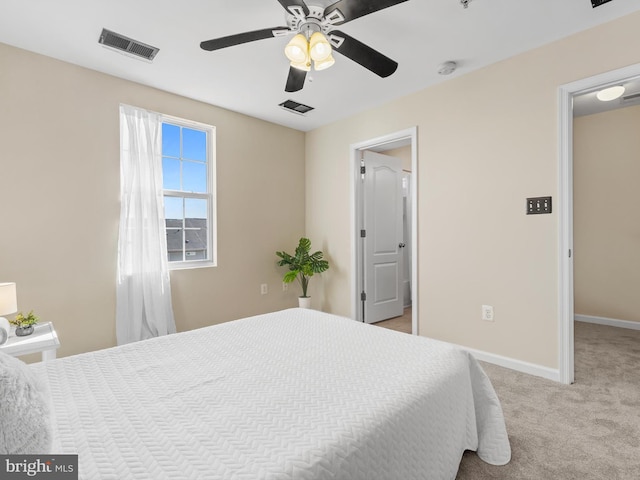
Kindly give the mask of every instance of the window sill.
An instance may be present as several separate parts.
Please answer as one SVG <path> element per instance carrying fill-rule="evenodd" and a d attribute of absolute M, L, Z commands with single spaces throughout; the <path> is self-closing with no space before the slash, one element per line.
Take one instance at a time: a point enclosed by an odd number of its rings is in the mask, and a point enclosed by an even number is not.
<path fill-rule="evenodd" d="M 210 261 L 201 261 L 197 262 L 189 262 L 169 263 L 168 267 L 169 271 L 176 270 L 196 269 L 203 268 L 210 268 L 218 266 L 214 262 Z"/>

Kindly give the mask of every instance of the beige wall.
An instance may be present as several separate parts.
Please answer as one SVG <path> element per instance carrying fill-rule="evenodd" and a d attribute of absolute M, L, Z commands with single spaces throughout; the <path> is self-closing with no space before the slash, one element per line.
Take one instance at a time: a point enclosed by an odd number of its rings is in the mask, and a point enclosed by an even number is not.
<path fill-rule="evenodd" d="M 640 217 L 637 211 L 640 174 L 640 105 L 603 113 L 575 118 L 574 123 L 574 264 L 575 310 L 577 314 L 640 322 Z"/>
<path fill-rule="evenodd" d="M 552 368 L 558 367 L 558 200 L 558 86 L 640 61 L 640 50 L 621 47 L 640 30 L 640 14 L 634 14 L 448 81 L 390 103 L 308 133 L 306 143 L 307 194 L 306 201 L 307 233 L 324 247 L 337 267 L 325 273 L 316 291 L 316 305 L 340 314 L 351 315 L 351 270 L 349 145 L 414 126 L 418 126 L 419 266 L 419 333 L 492 353 Z M 525 197 L 554 195 L 556 211 L 549 215 L 525 216 Z M 496 322 L 481 322 L 481 304 L 494 305 Z"/>
<path fill-rule="evenodd" d="M 115 276 L 119 210 L 119 128 L 118 107 L 121 102 L 188 119 L 217 126 L 218 268 L 174 271 L 171 275 L 176 322 L 179 331 L 296 305 L 296 291 L 282 293 L 280 269 L 276 265 L 275 251 L 293 247 L 304 232 L 304 134 L 293 130 L 0 44 L 0 261 L 0 281 L 17 281 L 19 309 L 34 310 L 44 320 L 53 320 L 62 342 L 59 354 L 66 355 L 115 345 Z M 269 295 L 260 295 L 260 283 L 269 284 Z"/>

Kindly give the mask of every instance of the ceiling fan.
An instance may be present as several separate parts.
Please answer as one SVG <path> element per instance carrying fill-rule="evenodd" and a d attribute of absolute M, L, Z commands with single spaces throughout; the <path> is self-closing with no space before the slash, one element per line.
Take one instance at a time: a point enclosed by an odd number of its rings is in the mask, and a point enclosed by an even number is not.
<path fill-rule="evenodd" d="M 334 50 L 383 78 L 389 76 L 397 70 L 398 63 L 343 32 L 335 28 L 355 19 L 404 2 L 409 0 L 339 0 L 327 7 L 306 4 L 304 0 L 278 0 L 286 12 L 287 25 L 241 33 L 201 42 L 200 47 L 208 52 L 241 44 L 276 37 L 282 37 L 295 34 L 285 49 L 285 54 L 291 62 L 285 89 L 288 92 L 296 92 L 303 88 L 306 76 L 313 63 L 315 69 L 320 70 L 330 67 L 335 62 L 331 54 Z"/>

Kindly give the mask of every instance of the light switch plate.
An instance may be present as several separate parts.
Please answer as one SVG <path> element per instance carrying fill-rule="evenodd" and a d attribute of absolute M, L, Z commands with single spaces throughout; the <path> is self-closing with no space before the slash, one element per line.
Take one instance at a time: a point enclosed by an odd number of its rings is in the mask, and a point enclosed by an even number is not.
<path fill-rule="evenodd" d="M 551 195 L 546 197 L 537 197 L 527 198 L 527 215 L 536 214 L 541 214 L 552 213 L 552 199 Z"/>

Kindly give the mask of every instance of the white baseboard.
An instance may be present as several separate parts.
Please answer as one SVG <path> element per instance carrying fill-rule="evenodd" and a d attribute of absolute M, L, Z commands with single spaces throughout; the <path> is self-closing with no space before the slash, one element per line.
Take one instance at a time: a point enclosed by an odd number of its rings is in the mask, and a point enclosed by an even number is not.
<path fill-rule="evenodd" d="M 558 382 L 560 382 L 560 374 L 559 370 L 507 357 L 465 347 L 461 347 L 471 353 L 478 360 L 490 363 L 531 375 L 540 377 Z"/>
<path fill-rule="evenodd" d="M 576 314 L 574 317 L 575 321 L 611 326 L 636 330 L 640 330 L 640 322 L 629 321 L 609 318 L 585 315 Z"/>
<path fill-rule="evenodd" d="M 462 348 L 473 354 L 476 359 L 528 374 L 548 379 L 553 381 L 560 382 L 560 374 L 559 370 L 515 359 L 462 346 Z M 574 315 L 575 321 L 599 324 L 629 329 L 640 330 L 640 322 L 637 322 L 585 315 Z"/>

